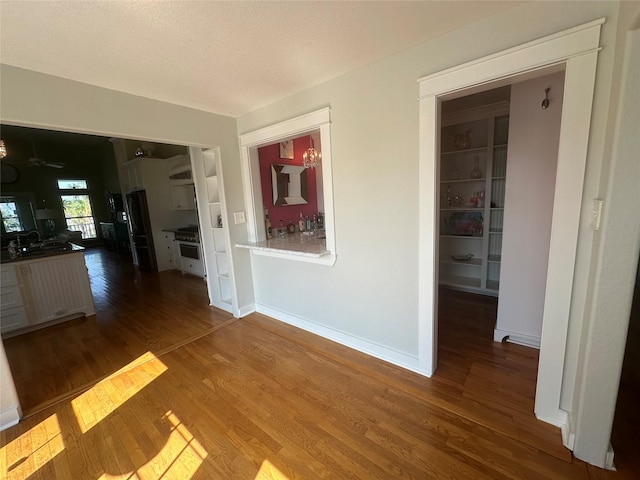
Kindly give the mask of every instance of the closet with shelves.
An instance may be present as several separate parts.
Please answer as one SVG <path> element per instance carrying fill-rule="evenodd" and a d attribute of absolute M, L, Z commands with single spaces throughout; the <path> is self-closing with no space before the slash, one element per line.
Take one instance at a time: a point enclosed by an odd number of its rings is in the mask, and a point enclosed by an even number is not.
<path fill-rule="evenodd" d="M 456 113 L 442 118 L 440 168 L 440 208 L 439 281 L 440 285 L 465 291 L 497 296 L 499 287 L 506 178 L 508 127 L 508 104 L 501 104 Z"/>

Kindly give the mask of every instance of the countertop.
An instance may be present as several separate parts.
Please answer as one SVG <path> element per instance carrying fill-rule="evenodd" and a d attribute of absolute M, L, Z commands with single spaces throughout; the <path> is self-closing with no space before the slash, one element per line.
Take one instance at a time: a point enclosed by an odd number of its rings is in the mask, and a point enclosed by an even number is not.
<path fill-rule="evenodd" d="M 240 248 L 246 248 L 258 251 L 265 251 L 287 253 L 287 254 L 308 257 L 319 257 L 330 254 L 326 247 L 326 241 L 323 231 L 312 235 L 308 235 L 303 233 L 287 234 L 284 238 L 280 238 L 276 232 L 273 238 L 265 241 L 252 243 L 239 243 L 235 245 Z"/>
<path fill-rule="evenodd" d="M 9 263 L 17 263 L 30 260 L 45 258 L 79 252 L 84 252 L 85 247 L 68 242 L 63 245 L 56 248 L 52 248 L 35 251 L 29 254 L 20 256 L 15 259 L 10 259 L 9 256 L 8 250 L 2 249 L 0 257 L 0 263 L 4 264 Z"/>

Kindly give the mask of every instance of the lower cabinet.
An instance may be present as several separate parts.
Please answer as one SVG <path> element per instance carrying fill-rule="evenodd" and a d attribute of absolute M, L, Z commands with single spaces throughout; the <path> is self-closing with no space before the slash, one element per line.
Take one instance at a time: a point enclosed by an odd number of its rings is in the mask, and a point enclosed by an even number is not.
<path fill-rule="evenodd" d="M 2 265 L 2 301 L 1 334 L 18 330 L 31 330 L 68 319 L 95 314 L 92 294 L 90 288 L 88 274 L 83 254 L 80 252 L 20 261 L 9 265 Z M 7 282 L 14 283 L 9 286 Z"/>
<path fill-rule="evenodd" d="M 181 272 L 186 273 L 201 277 L 205 277 L 205 273 L 203 261 L 200 259 L 193 259 L 185 257 L 181 257 Z"/>

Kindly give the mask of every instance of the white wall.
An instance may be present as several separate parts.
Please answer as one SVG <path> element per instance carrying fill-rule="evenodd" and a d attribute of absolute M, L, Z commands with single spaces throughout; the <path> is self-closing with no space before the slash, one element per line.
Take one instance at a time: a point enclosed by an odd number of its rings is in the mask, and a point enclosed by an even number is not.
<path fill-rule="evenodd" d="M 606 2 L 525 4 L 302 92 L 238 118 L 238 131 L 244 133 L 326 106 L 331 106 L 334 190 L 337 252 L 337 264 L 333 267 L 310 266 L 273 258 L 255 257 L 253 267 L 256 302 L 270 308 L 412 356 L 418 356 L 417 279 L 418 124 L 417 79 L 424 75 L 502 50 L 604 16 L 613 18 L 613 24 L 604 24 L 602 35 L 602 45 L 610 45 L 615 35 L 616 4 Z M 607 113 L 601 98 L 607 96 L 610 84 L 611 52 L 602 51 L 596 96 L 600 99 L 594 124 L 599 130 L 592 140 L 594 151 L 601 149 L 603 141 L 603 118 Z M 589 170 L 598 172 L 602 156 L 596 155 L 589 159 Z"/>
<path fill-rule="evenodd" d="M 598 281 L 593 266 L 599 254 L 594 252 L 593 232 L 589 229 L 591 198 L 607 195 L 613 186 L 602 185 L 602 176 L 610 167 L 616 113 L 620 57 L 618 2 L 527 2 L 295 95 L 239 118 L 237 124 L 228 118 L 5 66 L 1 70 L 0 114 L 4 122 L 196 146 L 221 146 L 228 212 L 244 210 L 238 150 L 237 135 L 324 107 L 331 106 L 336 233 L 338 261 L 334 267 L 311 265 L 266 257 L 254 258 L 252 280 L 248 254 L 234 250 L 241 306 L 254 301 L 251 286 L 255 284 L 255 300 L 280 311 L 362 338 L 371 345 L 377 345 L 415 357 L 418 351 L 417 290 L 418 117 L 417 78 L 602 17 L 608 18 L 602 30 L 587 164 L 565 373 L 567 386 L 565 402 L 571 406 L 577 365 L 598 356 L 599 352 L 581 348 L 582 327 L 588 295 Z M 581 395 L 588 395 L 590 388 L 611 371 L 597 372 Z M 242 239 L 244 224 L 231 228 L 232 241 Z M 611 278 L 609 287 L 616 287 L 616 278 Z M 598 316 L 593 322 L 607 322 Z"/>
<path fill-rule="evenodd" d="M 9 366 L 3 344 L 0 340 L 0 431 L 5 429 L 13 425 L 17 424 L 22 414 L 19 402 L 11 376 L 8 374 L 9 370 Z"/>
<path fill-rule="evenodd" d="M 0 76 L 0 116 L 3 123 L 46 128 L 74 132 L 99 134 L 118 138 L 146 140 L 169 144 L 220 148 L 227 191 L 238 193 L 227 198 L 227 207 L 229 212 L 244 210 L 236 122 L 233 118 L 140 97 L 5 65 L 1 65 Z M 254 302 L 251 281 L 246 281 L 239 285 L 238 294 L 240 305 Z M 242 278 L 250 278 L 251 267 L 248 259 L 239 257 L 235 268 Z M 231 225 L 230 232 L 232 243 L 246 236 L 246 224 Z"/>
<path fill-rule="evenodd" d="M 524 337 L 527 341 L 539 345 L 541 335 L 555 185 L 564 81 L 564 71 L 512 85 L 510 110 L 508 155 L 501 270 L 498 310 L 495 340 L 499 341 L 506 335 Z M 541 109 L 545 88 L 549 88 L 550 105 L 547 109 Z"/>

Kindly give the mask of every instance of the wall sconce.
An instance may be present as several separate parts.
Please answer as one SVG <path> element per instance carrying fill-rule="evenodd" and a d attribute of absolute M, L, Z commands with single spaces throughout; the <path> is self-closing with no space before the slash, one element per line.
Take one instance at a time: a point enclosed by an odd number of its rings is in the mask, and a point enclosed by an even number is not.
<path fill-rule="evenodd" d="M 0 158 L 4 158 L 7 156 L 7 152 L 6 147 L 3 140 L 0 140 Z"/>

